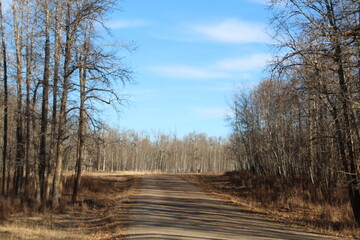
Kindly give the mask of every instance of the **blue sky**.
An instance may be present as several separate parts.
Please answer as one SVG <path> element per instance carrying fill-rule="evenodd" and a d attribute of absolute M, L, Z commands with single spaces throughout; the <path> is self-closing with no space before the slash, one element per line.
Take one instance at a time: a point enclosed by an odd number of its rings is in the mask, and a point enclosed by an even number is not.
<path fill-rule="evenodd" d="M 271 40 L 265 32 L 268 23 L 266 7 L 263 0 L 226 0 L 222 1 L 212 0 L 126 0 L 120 2 L 121 12 L 114 13 L 108 24 L 113 33 L 113 38 L 119 41 L 134 41 L 138 49 L 131 53 L 121 52 L 127 58 L 123 60 L 133 68 L 136 84 L 132 86 L 128 85 L 124 91 L 129 97 L 129 105 L 124 107 L 119 115 L 111 113 L 105 117 L 106 122 L 115 127 L 134 129 L 138 131 L 151 131 L 176 132 L 179 136 L 183 136 L 190 132 L 205 133 L 210 136 L 227 136 L 230 131 L 224 119 L 229 108 L 228 104 L 236 87 L 250 89 L 267 75 L 262 71 L 270 57 L 270 46 Z"/>

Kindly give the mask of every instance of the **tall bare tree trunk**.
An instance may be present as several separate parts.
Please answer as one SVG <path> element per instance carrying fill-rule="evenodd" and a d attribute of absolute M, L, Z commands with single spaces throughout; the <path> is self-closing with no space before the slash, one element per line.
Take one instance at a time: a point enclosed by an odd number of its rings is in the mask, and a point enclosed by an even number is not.
<path fill-rule="evenodd" d="M 2 194 L 4 197 L 7 193 L 5 190 L 6 171 L 7 161 L 7 154 L 8 132 L 8 86 L 7 65 L 7 52 L 5 38 L 4 27 L 4 23 L 2 7 L 2 0 L 0 0 L 0 24 L 1 38 L 2 60 L 3 73 L 4 91 L 4 107 L 3 112 L 4 116 L 3 135 L 3 142 L 2 157 L 3 157 L 2 161 L 3 165 L 2 174 Z"/>
<path fill-rule="evenodd" d="M 334 4 L 332 0 L 327 0 L 325 1 L 327 12 L 327 16 L 330 27 L 331 26 L 334 33 L 334 37 L 332 40 L 334 47 L 334 53 L 333 57 L 337 67 L 338 86 L 339 88 L 341 108 L 341 113 L 343 121 L 342 127 L 343 135 L 343 139 L 339 139 L 338 142 L 343 149 L 340 155 L 344 155 L 343 164 L 344 169 L 346 172 L 346 176 L 348 187 L 348 191 L 351 204 L 355 220 L 358 226 L 360 226 L 360 203 L 359 178 L 357 170 L 357 166 L 354 155 L 352 127 L 351 121 L 352 115 L 350 100 L 350 96 L 344 68 L 343 55 L 343 51 L 340 42 L 341 41 L 340 36 L 341 34 L 338 28 L 337 21 L 334 8 Z M 343 145 L 339 142 L 343 140 Z"/>
<path fill-rule="evenodd" d="M 48 115 L 49 87 L 49 83 L 50 71 L 49 67 L 50 63 L 50 47 L 49 24 L 49 4 L 48 0 L 45 0 L 45 41 L 44 64 L 43 83 L 42 101 L 41 116 L 40 143 L 39 166 L 39 173 L 40 185 L 41 201 L 43 206 L 46 202 L 47 198 L 47 191 L 46 187 L 47 183 L 45 174 L 49 156 L 48 157 L 47 142 Z"/>
<path fill-rule="evenodd" d="M 52 137 L 51 148 L 51 153 L 52 159 L 57 159 L 56 143 L 57 135 L 56 131 L 58 126 L 57 121 L 57 104 L 58 84 L 59 80 L 60 60 L 61 41 L 62 33 L 62 29 L 60 23 L 61 23 L 62 9 L 64 9 L 60 6 L 57 6 L 56 21 L 55 35 L 54 58 L 54 72 L 53 93 L 52 122 L 51 133 Z M 61 181 L 61 177 L 62 165 L 55 161 L 55 167 L 53 183 L 52 202 L 52 206 L 56 208 L 59 204 L 59 199 L 61 196 Z"/>
<path fill-rule="evenodd" d="M 24 195 L 24 199 L 26 202 L 29 198 L 29 188 L 30 166 L 30 159 L 31 137 L 31 111 L 32 113 L 30 96 L 31 92 L 31 85 L 30 87 L 32 77 L 33 59 L 33 41 L 34 41 L 32 33 L 34 31 L 33 27 L 31 30 L 30 15 L 27 11 L 26 22 L 27 35 L 26 44 L 26 101 L 26 108 L 25 112 L 26 122 L 26 129 L 25 138 L 26 142 L 25 147 L 25 172 Z M 26 7 L 29 9 L 28 1 L 26 1 Z"/>
<path fill-rule="evenodd" d="M 35 134 L 33 135 L 34 141 L 33 140 L 34 154 L 34 186 L 35 192 L 34 194 L 36 202 L 39 206 L 41 203 L 40 184 L 39 174 L 35 173 L 37 172 L 35 171 L 39 169 L 39 161 L 37 161 L 39 153 L 39 148 L 38 144 L 39 142 L 37 138 L 35 141 Z M 32 109 L 36 109 L 37 101 L 37 93 L 39 86 L 40 83 L 36 83 L 34 93 L 32 99 Z M 38 131 L 37 130 L 38 123 L 34 113 L 31 117 L 32 127 L 34 133 Z"/>
<path fill-rule="evenodd" d="M 16 159 L 15 166 L 14 185 L 13 183 L 15 197 L 17 196 L 19 191 L 23 175 L 23 167 L 24 149 L 23 126 L 22 101 L 22 80 L 23 82 L 22 73 L 22 67 L 23 69 L 22 60 L 22 39 L 21 34 L 22 30 L 20 28 L 18 20 L 19 19 L 18 12 L 18 0 L 13 3 L 14 28 L 16 49 L 16 70 L 17 92 L 17 101 L 16 124 Z"/>
<path fill-rule="evenodd" d="M 344 124 L 343 128 L 345 132 L 344 133 L 344 138 L 343 140 L 347 148 L 344 153 L 346 157 L 346 161 L 342 161 L 346 172 L 347 178 L 349 196 L 355 219 L 358 226 L 360 226 L 360 194 L 358 185 L 359 183 L 357 168 L 354 156 L 353 147 L 353 138 L 351 130 L 351 122 L 350 124 L 351 113 L 348 101 L 348 88 L 346 84 L 345 78 L 345 74 L 343 68 L 340 56 L 341 56 L 341 50 L 339 46 L 336 49 L 336 55 L 339 55 L 335 59 L 338 65 L 338 72 L 340 92 L 342 105 L 342 112 Z"/>
<path fill-rule="evenodd" d="M 59 115 L 58 130 L 56 148 L 56 156 L 55 165 L 56 167 L 55 171 L 54 180 L 53 199 L 57 199 L 53 202 L 55 207 L 58 203 L 59 195 L 61 192 L 61 184 L 60 179 L 63 160 L 64 144 L 64 140 L 66 132 L 67 112 L 67 101 L 69 88 L 70 74 L 70 64 L 72 56 L 72 29 L 73 27 L 71 23 L 70 17 L 71 11 L 71 6 L 68 2 L 66 8 L 67 8 L 65 24 L 66 41 L 65 46 L 65 56 L 63 70 L 64 71 L 63 80 L 62 90 L 61 103 Z"/>
<path fill-rule="evenodd" d="M 74 204 L 77 200 L 81 177 L 82 171 L 82 166 L 84 150 L 84 138 L 85 116 L 85 111 L 84 107 L 85 99 L 85 91 L 86 71 L 84 68 L 83 70 L 79 72 L 84 76 L 80 78 L 80 86 L 81 90 L 80 97 L 80 103 L 79 124 L 78 135 L 77 154 L 76 171 L 75 180 L 73 190 L 72 201 Z"/>
<path fill-rule="evenodd" d="M 87 73 L 87 63 L 89 48 L 89 37 L 86 35 L 85 39 L 83 51 L 83 56 L 80 57 L 79 79 L 80 81 L 80 98 L 79 119 L 78 140 L 78 144 L 76 169 L 76 173 L 72 197 L 72 201 L 74 204 L 77 200 L 81 177 L 82 170 L 82 166 L 84 151 L 84 133 L 86 121 L 85 104 L 86 92 L 85 94 L 86 89 Z"/>

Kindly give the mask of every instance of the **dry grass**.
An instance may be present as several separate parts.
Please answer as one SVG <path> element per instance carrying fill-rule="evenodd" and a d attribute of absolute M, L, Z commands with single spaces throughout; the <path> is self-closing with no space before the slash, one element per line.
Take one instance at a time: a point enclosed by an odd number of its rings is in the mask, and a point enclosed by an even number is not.
<path fill-rule="evenodd" d="M 69 175 L 65 176 L 63 199 L 60 208 L 52 212 L 48 211 L 41 214 L 23 211 L 13 214 L 9 220 L 3 222 L 0 226 L 0 239 L 121 239 L 125 225 L 128 210 L 130 206 L 126 203 L 129 198 L 136 190 L 140 178 L 121 173 L 106 173 L 96 174 L 85 174 L 82 178 L 78 201 L 75 205 L 71 204 L 71 190 L 73 183 L 73 176 Z"/>
<path fill-rule="evenodd" d="M 187 175 L 185 179 L 200 186 L 206 191 L 249 210 L 260 213 L 265 213 L 267 217 L 293 225 L 299 226 L 319 232 L 344 237 L 353 237 L 360 236 L 360 231 L 355 228 L 355 224 L 353 220 L 351 208 L 345 190 L 339 186 L 327 191 L 322 191 L 308 180 L 299 178 L 291 181 L 271 176 L 257 176 L 249 172 L 243 171 L 241 172 L 231 172 L 223 174 L 203 174 Z"/>
<path fill-rule="evenodd" d="M 154 175 L 169 174 L 159 170 L 156 171 L 122 171 L 104 172 L 88 172 L 84 173 L 86 177 L 87 176 L 93 176 L 97 177 L 106 176 L 108 177 L 113 176 L 120 176 L 118 175 L 125 176 L 150 175 Z M 68 177 L 69 176 L 73 175 L 73 172 L 65 172 L 63 175 Z"/>

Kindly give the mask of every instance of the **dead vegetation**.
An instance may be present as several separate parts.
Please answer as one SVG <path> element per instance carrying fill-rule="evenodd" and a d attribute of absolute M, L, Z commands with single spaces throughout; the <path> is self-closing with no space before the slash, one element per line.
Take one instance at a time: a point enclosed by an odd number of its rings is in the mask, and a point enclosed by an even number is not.
<path fill-rule="evenodd" d="M 319 232 L 345 237 L 353 237 L 360 236 L 360 232 L 356 229 L 351 207 L 345 189 L 339 186 L 335 186 L 326 192 L 322 191 L 317 184 L 313 184 L 309 179 L 296 178 L 291 181 L 280 177 L 261 175 L 256 175 L 247 171 L 241 171 L 237 172 L 228 172 L 224 174 L 199 174 L 189 175 L 185 177 L 187 180 L 200 186 L 206 191 L 221 198 L 241 206 L 249 210 L 260 213 L 265 213 L 267 217 L 293 225 L 300 226 Z"/>
<path fill-rule="evenodd" d="M 125 225 L 129 204 L 127 204 L 128 199 L 135 191 L 140 178 L 128 175 L 103 173 L 104 174 L 96 174 L 92 173 L 83 176 L 78 200 L 75 205 L 71 203 L 71 191 L 73 184 L 74 176 L 65 176 L 64 185 L 63 198 L 59 208 L 52 210 L 49 208 L 42 213 L 37 213 L 36 208 L 22 207 L 20 202 L 15 203 L 11 203 L 11 198 L 7 199 L 1 199 L 0 204 L 1 216 L 3 220 L 0 226 L 0 239 L 121 239 Z"/>

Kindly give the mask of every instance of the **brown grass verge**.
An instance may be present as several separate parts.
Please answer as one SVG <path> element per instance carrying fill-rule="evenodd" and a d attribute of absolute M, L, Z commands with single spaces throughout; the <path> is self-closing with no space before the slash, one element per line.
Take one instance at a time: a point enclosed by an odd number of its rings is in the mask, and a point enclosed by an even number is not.
<path fill-rule="evenodd" d="M 125 174 L 118 173 L 114 174 L 106 173 L 96 174 L 85 174 L 82 178 L 78 201 L 75 205 L 71 204 L 71 191 L 73 180 L 73 176 L 69 175 L 65 177 L 62 203 L 60 208 L 54 211 L 48 210 L 41 214 L 33 212 L 20 211 L 14 212 L 10 218 L 0 224 L 0 239 L 122 239 L 122 235 L 127 221 L 128 213 L 130 206 L 127 202 L 130 197 L 135 193 L 140 177 L 136 177 Z M 5 204 L 9 205 L 9 201 L 4 200 Z M 0 201 L 0 208 L 2 205 L 2 201 Z"/>
<path fill-rule="evenodd" d="M 205 191 L 214 195 L 222 199 L 233 203 L 253 212 L 262 214 L 269 218 L 309 230 L 349 239 L 359 239 L 360 233 L 359 229 L 356 229 L 352 216 L 351 208 L 345 190 L 340 187 L 335 187 L 331 191 L 325 192 L 320 190 L 318 186 L 313 184 L 309 180 L 297 178 L 292 181 L 273 176 L 255 175 L 252 172 L 243 171 L 239 172 L 231 172 L 220 174 L 195 174 L 183 176 L 186 180 L 201 187 Z"/>

